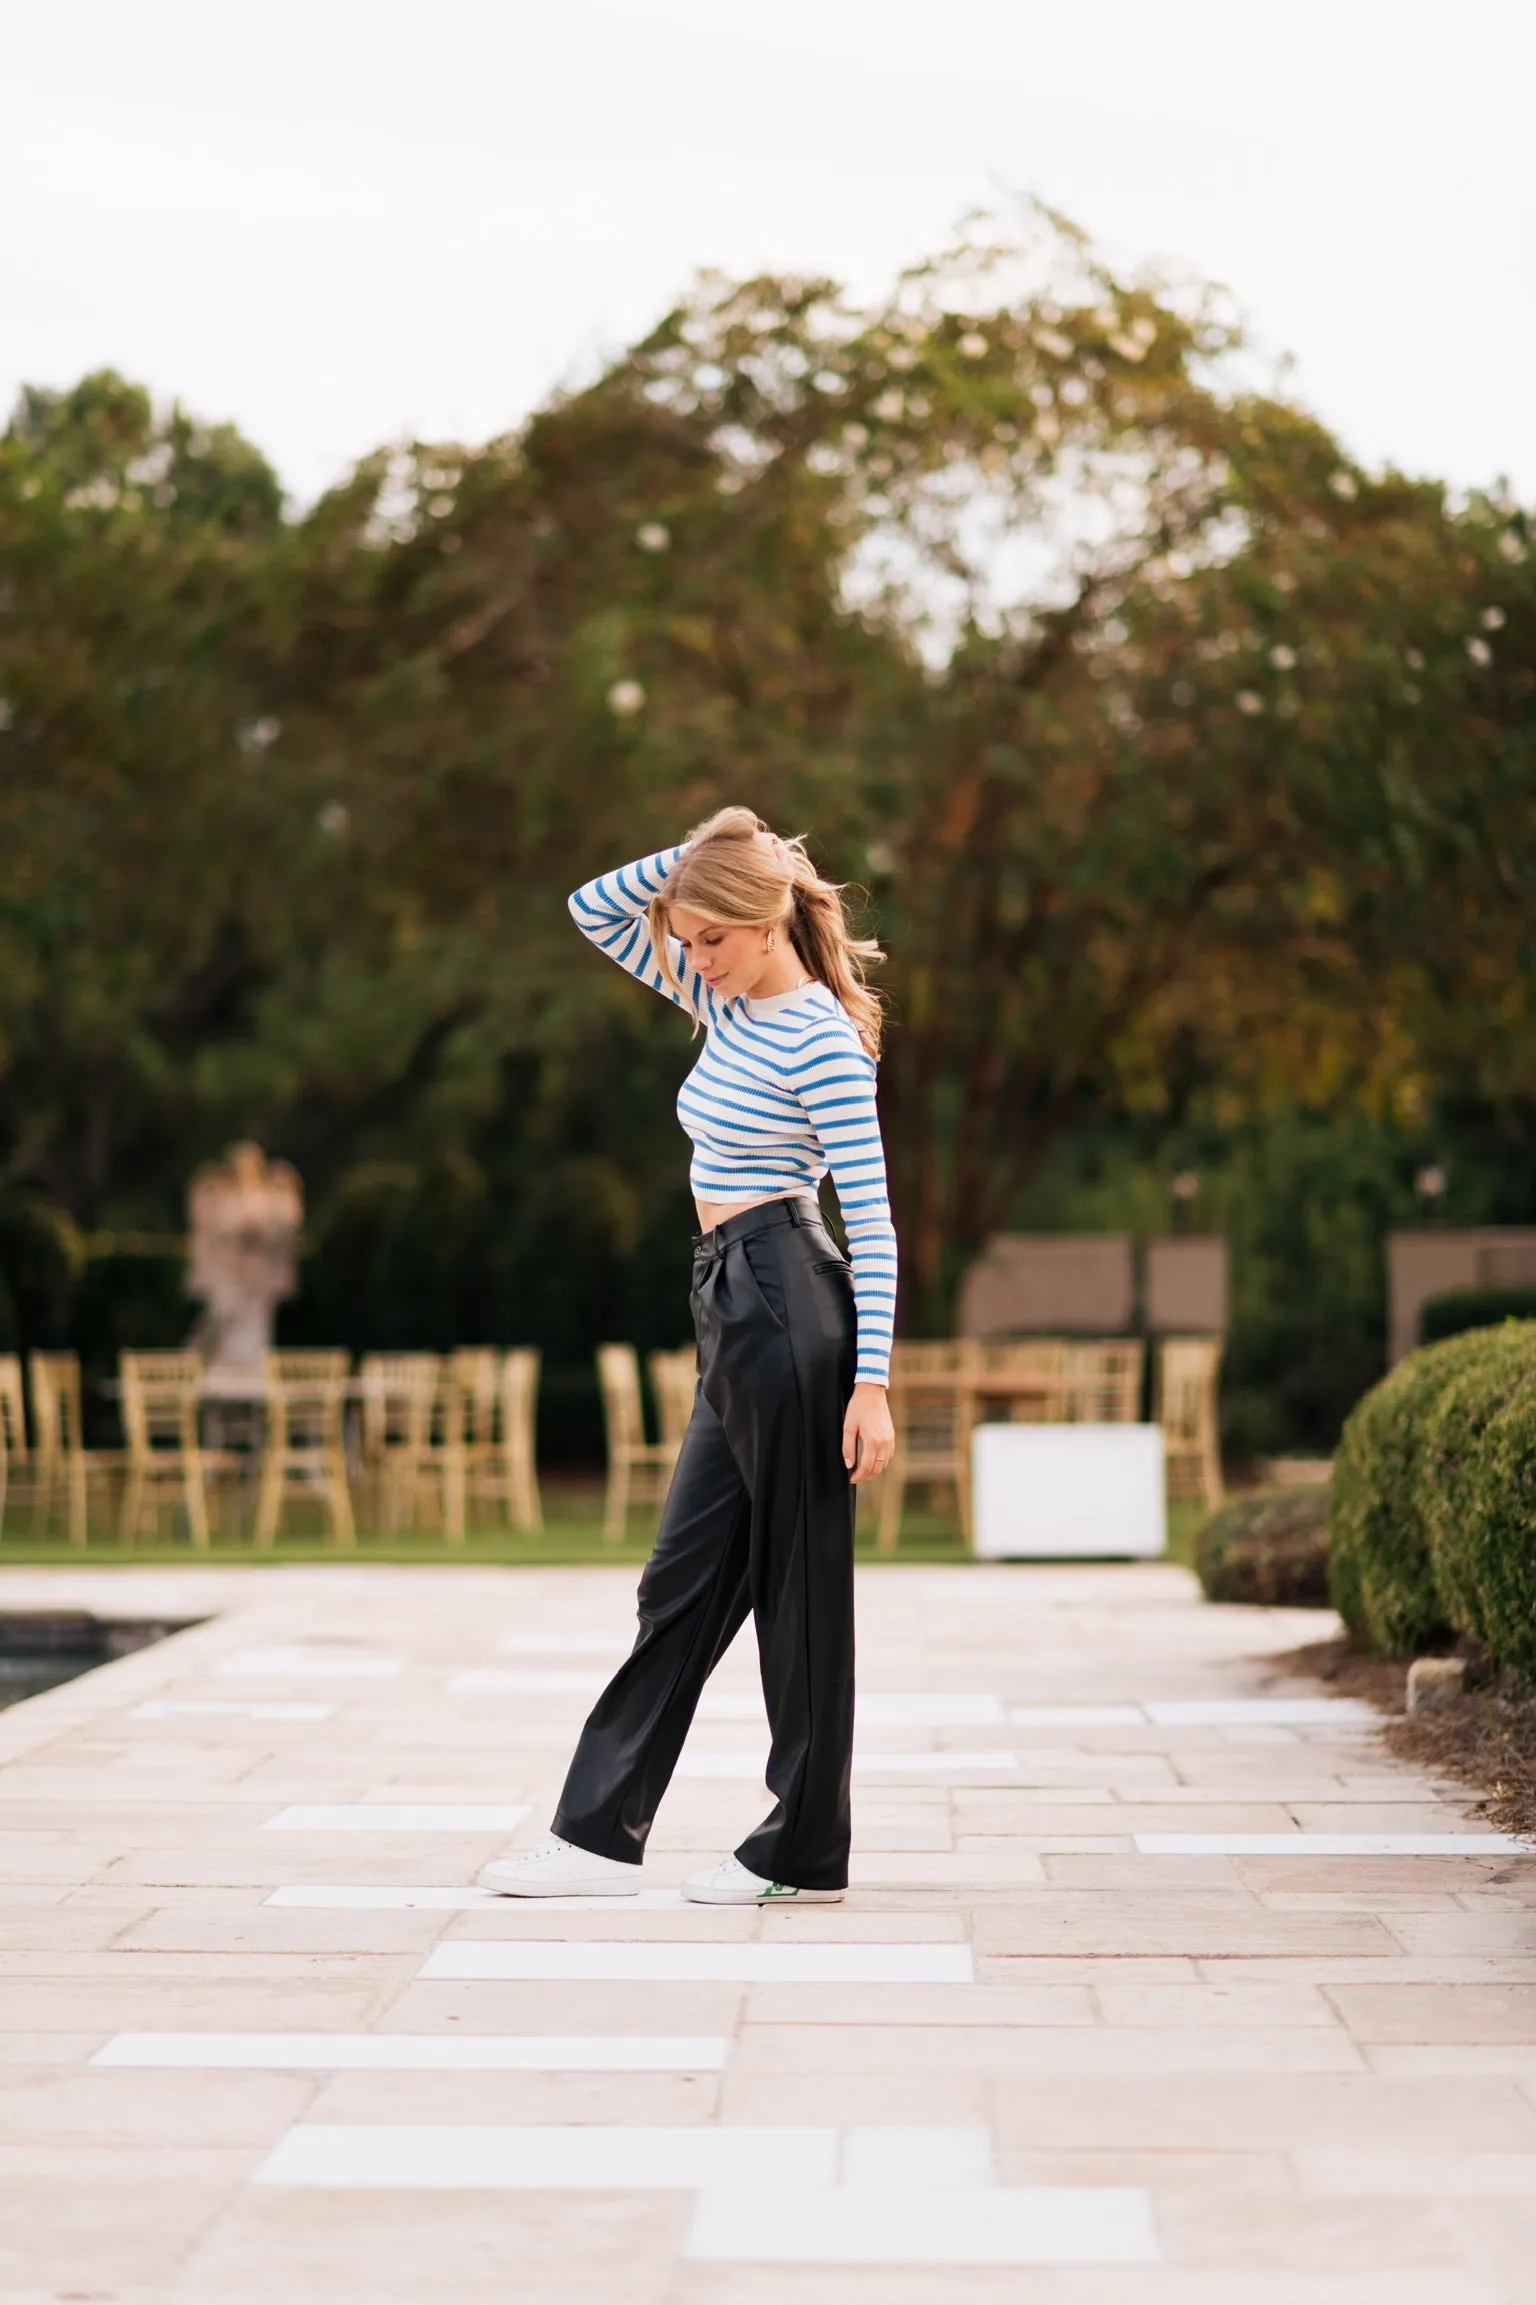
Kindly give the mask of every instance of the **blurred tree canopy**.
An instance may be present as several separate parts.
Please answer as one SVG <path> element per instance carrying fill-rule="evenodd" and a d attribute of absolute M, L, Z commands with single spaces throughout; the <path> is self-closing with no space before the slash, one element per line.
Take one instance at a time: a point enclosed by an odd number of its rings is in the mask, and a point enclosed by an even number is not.
<path fill-rule="evenodd" d="M 727 798 L 808 834 L 826 869 L 858 885 L 891 961 L 883 1104 L 911 1328 L 941 1326 L 968 1257 L 1019 1210 L 1073 1132 L 1242 1134 L 1284 1115 L 1347 1116 L 1393 1136 L 1397 1169 L 1449 1122 L 1525 1142 L 1536 1093 L 1536 567 L 1527 515 L 1498 489 L 1463 502 L 1433 483 L 1364 472 L 1308 413 L 1260 386 L 1238 329 L 1214 291 L 1115 275 L 1065 221 L 1039 210 L 1003 229 L 983 221 L 867 309 L 826 281 L 705 279 L 642 343 L 502 440 L 383 449 L 307 512 L 292 514 L 258 451 L 108 373 L 23 397 L 0 444 L 0 1199 L 25 1234 L 65 1226 L 106 1254 L 127 1231 L 174 1232 L 190 1167 L 240 1132 L 297 1161 L 310 1186 L 312 1258 L 296 1327 L 359 1344 L 527 1336 L 573 1366 L 602 1332 L 672 1342 L 684 1316 L 673 1254 L 690 1222 L 671 1094 L 691 1059 L 685 1033 L 571 937 L 563 898 L 579 877 L 668 839 Z"/>

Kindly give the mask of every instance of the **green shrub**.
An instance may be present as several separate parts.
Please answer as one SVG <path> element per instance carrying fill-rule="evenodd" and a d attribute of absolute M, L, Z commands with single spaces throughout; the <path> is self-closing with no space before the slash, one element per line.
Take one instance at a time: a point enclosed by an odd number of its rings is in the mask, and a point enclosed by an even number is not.
<path fill-rule="evenodd" d="M 1366 1395 L 1346 1422 L 1335 1462 L 1330 1521 L 1330 1579 L 1333 1602 L 1347 1625 L 1379 1655 L 1408 1656 L 1452 1629 L 1437 1585 L 1424 1513 L 1427 1454 L 1432 1442 L 1432 1421 L 1444 1390 L 1459 1379 L 1529 1349 L 1527 1327 L 1511 1324 L 1500 1330 L 1477 1329 L 1415 1351 Z"/>
<path fill-rule="evenodd" d="M 1452 1290 L 1427 1300 L 1421 1309 L 1419 1325 L 1420 1342 L 1428 1344 L 1475 1329 L 1497 1326 L 1508 1320 L 1536 1320 L 1536 1288 L 1490 1287 Z"/>
<path fill-rule="evenodd" d="M 1261 1490 L 1234 1497 L 1215 1510 L 1198 1529 L 1194 1541 L 1195 1567 L 1207 1598 L 1217 1601 L 1286 1606 L 1326 1606 L 1329 1600 L 1328 1541 L 1329 1491 L 1326 1483 L 1307 1487 Z"/>
<path fill-rule="evenodd" d="M 1536 1680 L 1536 1321 L 1493 1330 L 1503 1349 L 1468 1366 L 1439 1396 L 1425 1453 L 1423 1515 L 1437 1589 L 1451 1624 L 1483 1645 L 1497 1662 L 1527 1680 Z"/>

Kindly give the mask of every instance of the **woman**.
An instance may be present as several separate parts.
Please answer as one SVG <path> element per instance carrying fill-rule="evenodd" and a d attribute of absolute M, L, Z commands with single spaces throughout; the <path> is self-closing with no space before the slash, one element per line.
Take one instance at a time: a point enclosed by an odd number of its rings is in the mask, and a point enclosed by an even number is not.
<path fill-rule="evenodd" d="M 678 1114 L 694 1146 L 690 1180 L 699 1211 L 691 1299 L 700 1357 L 700 1387 L 638 1598 L 639 1638 L 585 1724 L 545 1846 L 485 1868 L 482 1887 L 518 1896 L 635 1894 L 647 1835 L 706 1681 L 751 1609 L 772 1742 L 766 1775 L 775 1807 L 729 1858 L 685 1882 L 685 1895 L 708 1904 L 838 1901 L 847 1887 L 853 1706 L 852 1487 L 887 1466 L 895 1444 L 886 1391 L 897 1265 L 874 1092 L 882 1012 L 862 977 L 879 948 L 850 938 L 838 888 L 819 878 L 799 842 L 779 839 L 746 808 L 720 810 L 676 847 L 589 882 L 569 899 L 578 927 L 623 967 L 688 1012 L 705 1031 L 704 1050 L 678 1096 Z M 815 1194 L 830 1167 L 854 1257 L 851 1271 L 824 1227 Z"/>

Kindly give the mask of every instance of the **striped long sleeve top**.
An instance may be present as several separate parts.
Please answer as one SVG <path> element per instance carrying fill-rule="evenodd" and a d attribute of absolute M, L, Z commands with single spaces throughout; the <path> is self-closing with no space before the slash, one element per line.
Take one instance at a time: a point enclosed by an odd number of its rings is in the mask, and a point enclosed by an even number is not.
<path fill-rule="evenodd" d="M 830 1168 L 852 1254 L 860 1381 L 887 1382 L 895 1306 L 897 1257 L 876 1103 L 876 1068 L 847 1013 L 830 989 L 818 982 L 772 998 L 721 997 L 686 962 L 681 945 L 671 944 L 668 958 L 684 992 L 673 992 L 659 965 L 645 913 L 684 851 L 678 846 L 605 873 L 572 893 L 569 908 L 582 933 L 624 969 L 698 1018 L 705 1027 L 704 1049 L 677 1096 L 679 1120 L 694 1146 L 689 1181 L 697 1198 L 743 1201 L 803 1189 L 814 1194 Z"/>

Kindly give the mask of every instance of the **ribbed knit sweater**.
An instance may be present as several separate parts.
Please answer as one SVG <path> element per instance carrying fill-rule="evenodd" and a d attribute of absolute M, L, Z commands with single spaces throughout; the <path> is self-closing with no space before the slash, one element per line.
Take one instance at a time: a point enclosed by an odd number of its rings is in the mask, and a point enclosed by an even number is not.
<path fill-rule="evenodd" d="M 628 864 L 583 885 L 568 901 L 580 931 L 623 968 L 703 1022 L 704 1049 L 677 1096 L 678 1117 L 694 1146 L 689 1179 L 696 1198 L 735 1202 L 804 1189 L 814 1194 L 830 1168 L 852 1254 L 859 1380 L 887 1382 L 896 1293 L 897 1259 L 876 1103 L 876 1068 L 848 1014 L 830 989 L 818 982 L 769 998 L 721 997 L 687 964 L 681 944 L 672 941 L 668 957 L 684 991 L 675 992 L 662 973 L 645 914 L 684 851 L 680 846 Z"/>

